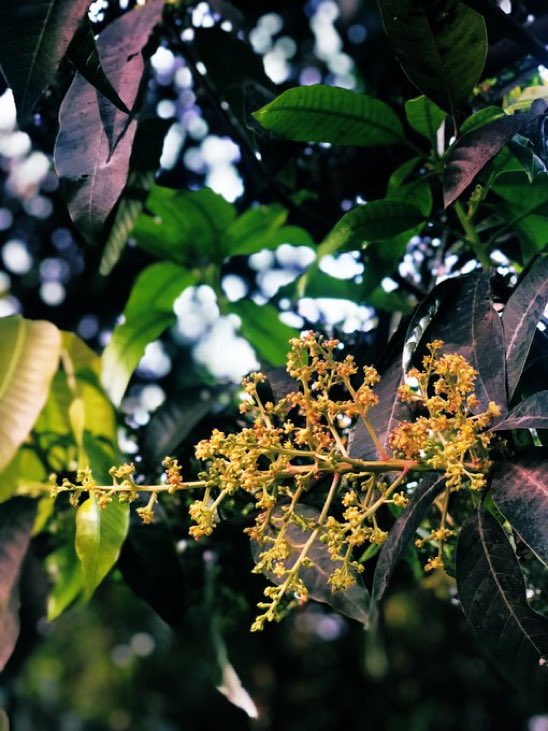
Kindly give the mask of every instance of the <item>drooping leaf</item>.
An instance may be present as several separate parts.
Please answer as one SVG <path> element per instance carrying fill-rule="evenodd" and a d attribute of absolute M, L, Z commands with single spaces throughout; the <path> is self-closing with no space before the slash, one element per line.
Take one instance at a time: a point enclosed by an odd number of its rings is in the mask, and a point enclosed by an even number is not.
<path fill-rule="evenodd" d="M 102 384 L 114 405 L 119 405 L 132 374 L 144 353 L 146 345 L 153 341 L 168 327 L 175 322 L 176 318 L 173 308 L 174 301 L 185 288 L 193 284 L 195 280 L 192 274 L 180 266 L 169 262 L 160 262 L 145 269 L 136 280 L 123 314 L 124 322 L 116 327 L 102 357 Z"/>
<path fill-rule="evenodd" d="M 540 456 L 519 456 L 511 461 L 496 462 L 492 480 L 492 491 L 494 502 L 501 512 L 505 516 L 522 539 L 544 564 L 548 567 L 548 461 Z"/>
<path fill-rule="evenodd" d="M 337 611 L 363 624 L 367 624 L 367 609 L 369 602 L 369 593 L 361 582 L 359 575 L 355 574 L 356 584 L 348 589 L 332 592 L 327 580 L 337 566 L 329 554 L 326 544 L 320 541 L 320 535 L 313 543 L 307 553 L 310 564 L 299 569 L 299 576 L 308 590 L 310 598 L 322 603 L 326 603 Z M 289 555 L 284 564 L 287 568 L 291 568 L 301 553 L 304 546 L 311 536 L 312 530 L 301 528 L 293 523 L 289 523 L 284 532 L 284 538 L 288 545 Z M 320 516 L 319 510 L 299 503 L 296 507 L 297 514 L 307 520 L 317 521 Z M 252 553 L 256 561 L 261 551 L 261 546 L 251 540 Z M 284 580 L 279 578 L 273 573 L 267 572 L 266 577 L 275 584 L 281 584 Z M 276 529 L 272 529 L 273 536 Z"/>
<path fill-rule="evenodd" d="M 146 428 L 143 442 L 145 450 L 154 459 L 158 459 L 174 453 L 175 449 L 185 440 L 196 426 L 212 409 L 212 403 L 210 399 L 200 399 L 194 390 L 193 392 L 179 395 L 174 394 L 154 412 Z"/>
<path fill-rule="evenodd" d="M 234 207 L 221 196 L 208 188 L 204 188 L 197 191 L 180 191 L 157 186 L 151 190 L 145 206 L 151 215 L 144 213 L 139 216 L 132 231 L 132 236 L 137 242 L 139 246 L 158 258 L 171 260 L 184 265 L 194 266 L 201 262 L 208 263 L 212 261 L 221 262 L 225 255 L 222 242 L 223 233 L 234 220 L 236 215 Z"/>
<path fill-rule="evenodd" d="M 60 333 L 55 326 L 48 322 L 27 320 L 17 316 L 0 318 L 0 470 L 6 467 L 31 430 L 47 398 L 50 384 L 59 362 L 61 339 Z"/>
<path fill-rule="evenodd" d="M 227 307 L 229 311 L 237 315 L 241 320 L 240 333 L 247 339 L 257 352 L 260 360 L 271 366 L 284 365 L 289 347 L 289 340 L 298 336 L 298 332 L 280 320 L 278 311 L 271 305 L 259 305 L 248 299 L 229 303 Z"/>
<path fill-rule="evenodd" d="M 427 97 L 423 95 L 405 102 L 405 111 L 408 123 L 417 132 L 432 142 L 435 142 L 437 131 L 446 117 L 446 113 Z"/>
<path fill-rule="evenodd" d="M 94 243 L 99 237 L 107 217 L 116 203 L 127 181 L 130 155 L 137 124 L 96 91 L 82 75 L 78 73 L 64 99 L 59 112 L 59 130 L 54 153 L 56 168 L 63 184 L 64 193 L 72 220 L 86 239 Z M 110 81 L 128 108 L 133 109 L 145 65 L 141 53 L 148 40 L 152 29 L 160 19 L 163 7 L 163 0 L 152 0 L 142 7 L 138 6 L 111 23 L 100 35 L 97 46 L 102 66 Z"/>
<path fill-rule="evenodd" d="M 429 511 L 435 499 L 444 487 L 444 477 L 424 476 L 409 499 L 408 505 L 396 520 L 389 532 L 388 538 L 381 548 L 375 570 L 371 594 L 370 614 L 375 613 L 376 605 L 382 600 L 396 567 L 406 547 L 413 537 L 418 527 Z"/>
<path fill-rule="evenodd" d="M 460 2 L 450 2 L 446 0 L 436 3 L 417 2 L 413 0 L 379 0 L 378 4 L 386 32 L 395 49 L 398 59 L 409 78 L 423 93 L 440 107 L 454 117 L 459 109 L 467 99 L 477 82 L 483 69 L 487 50 L 487 37 L 484 19 L 480 14 Z"/>
<path fill-rule="evenodd" d="M 521 429 L 548 429 L 548 391 L 546 390 L 532 395 L 520 403 L 501 419 L 490 427 L 493 431 Z"/>
<path fill-rule="evenodd" d="M 548 657 L 548 621 L 529 607 L 526 600 L 525 583 L 516 557 L 502 528 L 488 512 L 480 509 L 477 514 L 469 519 L 464 525 L 459 538 L 457 552 L 457 583 L 459 596 L 465 615 L 480 638 L 498 661 L 510 669 L 514 677 L 518 669 L 521 676 L 538 668 L 539 657 Z"/>
<path fill-rule="evenodd" d="M 130 111 L 121 99 L 109 80 L 103 69 L 99 56 L 91 23 L 87 14 L 82 20 L 67 50 L 67 55 L 76 68 L 78 72 L 117 108 L 128 115 Z"/>
<path fill-rule="evenodd" d="M 96 498 L 92 496 L 79 506 L 76 516 L 76 533 L 75 542 L 76 552 L 81 562 L 84 578 L 86 598 L 89 598 L 113 566 L 118 557 L 129 528 L 129 505 L 114 500 L 103 509 L 99 508 Z"/>
<path fill-rule="evenodd" d="M 509 299 L 503 311 L 502 320 L 505 340 L 508 394 L 510 400 L 515 391 L 525 364 L 538 323 L 546 306 L 548 299 L 548 255 L 541 255 L 518 284 Z"/>
<path fill-rule="evenodd" d="M 271 102 L 253 114 L 254 118 L 265 128 L 284 138 L 304 142 L 323 142 L 340 145 L 372 146 L 405 143 L 405 138 L 401 122 L 393 110 L 386 104 L 377 99 L 341 88 L 321 85 L 312 85 L 287 90 Z"/>
<path fill-rule="evenodd" d="M 19 634 L 19 595 L 18 586 L 22 565 L 29 545 L 36 508 L 35 501 L 22 498 L 14 498 L 0 505 L 0 671 L 3 670 L 13 651 Z"/>
<path fill-rule="evenodd" d="M 9 85 L 13 90 L 19 122 L 23 127 L 28 122 L 36 102 L 54 80 L 60 63 L 66 52 L 77 29 L 89 6 L 89 0 L 33 0 L 23 3 L 16 0 L 3 0 L 0 9 L 0 65 Z"/>
<path fill-rule="evenodd" d="M 452 204 L 472 182 L 485 165 L 495 156 L 514 135 L 521 131 L 529 124 L 544 114 L 544 104 L 542 110 L 534 109 L 526 113 L 521 113 L 496 119 L 482 126 L 467 133 L 460 137 L 451 149 L 446 160 L 444 172 L 444 202 L 445 208 Z"/>

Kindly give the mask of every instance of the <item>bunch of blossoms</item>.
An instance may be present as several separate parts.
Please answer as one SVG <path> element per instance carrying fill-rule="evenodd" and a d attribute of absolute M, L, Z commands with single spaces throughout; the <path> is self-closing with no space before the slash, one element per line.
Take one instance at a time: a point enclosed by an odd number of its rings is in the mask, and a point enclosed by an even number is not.
<path fill-rule="evenodd" d="M 478 404 L 473 392 L 476 373 L 461 355 L 440 355 L 441 341 L 431 343 L 421 371 L 410 370 L 408 384 L 399 389 L 402 401 L 417 402 L 429 413 L 411 422 L 401 422 L 388 439 L 393 455 L 386 452 L 368 417 L 378 400 L 373 388 L 380 378 L 373 367 L 358 368 L 352 356 L 338 359 L 340 342 L 308 332 L 291 341 L 286 368 L 296 387 L 275 403 L 261 398 L 261 384 L 267 377 L 257 372 L 244 379 L 241 412 L 249 417 L 249 426 L 229 435 L 218 430 L 196 446 L 196 457 L 206 463 L 196 482 L 183 482 L 180 465 L 173 458 L 165 458 L 165 484 L 154 486 L 137 485 L 133 480 L 133 464 L 112 469 L 113 486 L 97 486 L 88 474 L 85 485 L 72 485 L 68 480 L 55 490 L 92 491 L 103 506 L 115 495 L 130 502 L 141 493 L 151 493 L 147 505 L 138 511 L 144 522 L 152 522 L 158 493 L 198 488 L 203 491 L 201 499 L 193 501 L 189 509 L 193 524 L 189 532 L 197 541 L 213 532 L 223 500 L 235 496 L 244 497 L 244 513 L 255 512 L 254 524 L 246 529 L 256 549 L 255 572 L 267 575 L 274 583 L 265 589 L 265 600 L 258 605 L 262 611 L 251 629 L 260 630 L 266 621 L 279 620 L 292 605 L 304 603 L 309 595 L 301 573 L 311 565 L 314 552 L 326 550 L 334 566 L 327 580 L 332 591 L 349 589 L 359 578 L 368 546 L 382 544 L 388 535 L 378 521 L 378 510 L 389 503 L 404 508 L 408 500 L 406 487 L 410 477 L 422 472 L 440 472 L 447 480 L 439 527 L 418 544 L 432 543 L 439 553 L 427 563 L 426 569 L 441 568 L 444 542 L 453 534 L 447 527 L 449 493 L 467 486 L 476 491 L 484 486 L 491 436 L 485 428 L 498 410 L 492 403 L 484 414 L 472 415 Z M 379 459 L 367 461 L 351 457 L 347 450 L 349 432 L 360 419 L 377 449 Z M 291 539 L 296 528 L 304 538 L 296 547 Z"/>

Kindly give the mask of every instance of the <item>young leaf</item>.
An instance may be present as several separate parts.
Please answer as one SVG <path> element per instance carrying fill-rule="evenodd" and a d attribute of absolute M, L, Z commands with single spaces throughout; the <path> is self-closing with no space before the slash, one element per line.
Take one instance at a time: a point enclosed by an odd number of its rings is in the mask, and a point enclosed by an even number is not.
<path fill-rule="evenodd" d="M 259 305 L 247 298 L 236 302 L 228 303 L 227 309 L 238 316 L 241 320 L 240 333 L 247 339 L 257 352 L 261 360 L 272 366 L 279 366 L 285 363 L 288 347 L 288 341 L 292 338 L 298 336 L 298 332 L 281 321 L 277 310 L 272 305 Z"/>
<path fill-rule="evenodd" d="M 19 596 L 18 587 L 21 568 L 29 545 L 36 508 L 36 503 L 31 500 L 20 498 L 14 498 L 0 505 L 0 671 L 3 670 L 12 653 L 16 643 L 19 632 Z"/>
<path fill-rule="evenodd" d="M 548 391 L 546 390 L 532 395 L 520 403 L 501 419 L 490 427 L 493 431 L 521 429 L 548 429 Z"/>
<path fill-rule="evenodd" d="M 436 134 L 439 128 L 446 117 L 446 113 L 424 95 L 405 102 L 405 111 L 407 120 L 409 124 L 413 129 L 433 143 L 436 141 Z"/>
<path fill-rule="evenodd" d="M 328 583 L 328 578 L 336 567 L 328 551 L 326 544 L 320 541 L 319 537 L 313 543 L 307 554 L 310 563 L 300 569 L 299 576 L 308 590 L 310 598 L 322 603 L 326 603 L 337 611 L 363 624 L 367 623 L 367 608 L 369 601 L 369 593 L 361 582 L 360 577 L 356 574 L 356 584 L 348 589 L 333 592 Z M 285 530 L 284 537 L 289 549 L 289 557 L 283 562 L 287 568 L 291 568 L 299 556 L 311 533 L 311 529 L 303 529 L 291 522 Z M 307 519 L 318 520 L 320 513 L 315 509 L 305 505 L 297 504 L 296 509 L 297 514 Z M 261 547 L 255 541 L 251 541 L 252 553 L 256 561 L 261 551 Z M 281 584 L 284 580 L 279 578 L 273 573 L 264 573 L 269 580 L 276 584 Z"/>
<path fill-rule="evenodd" d="M 61 342 L 61 335 L 55 326 L 48 322 L 27 320 L 17 316 L 0 318 L 0 470 L 5 468 L 30 432 L 47 398 L 50 385 L 59 362 Z"/>
<path fill-rule="evenodd" d="M 115 405 L 119 405 L 132 374 L 144 353 L 145 347 L 177 320 L 172 307 L 175 300 L 185 288 L 192 285 L 195 280 L 192 274 L 178 265 L 168 262 L 148 266 L 139 276 L 134 285 L 123 314 L 124 322 L 115 328 L 111 338 L 102 355 L 102 380 L 103 386 Z"/>
<path fill-rule="evenodd" d="M 515 391 L 525 364 L 538 323 L 546 306 L 548 298 L 548 255 L 541 255 L 534 263 L 512 293 L 503 311 L 502 318 L 505 339 L 508 395 L 510 400 Z"/>
<path fill-rule="evenodd" d="M 534 456 L 525 456 L 509 461 L 496 463 L 492 481 L 492 491 L 494 502 L 501 512 L 505 516 L 522 539 L 548 568 L 548 462 L 544 459 Z"/>
<path fill-rule="evenodd" d="M 75 542 L 76 552 L 81 563 L 84 577 L 86 595 L 88 599 L 110 570 L 118 558 L 123 543 L 126 537 L 129 526 L 129 505 L 114 500 L 102 509 L 98 505 L 95 497 L 91 496 L 78 508 L 76 516 L 76 533 Z"/>
<path fill-rule="evenodd" d="M 378 4 L 386 32 L 395 49 L 398 59 L 409 78 L 423 93 L 440 107 L 454 117 L 477 83 L 484 66 L 487 49 L 487 34 L 484 20 L 480 14 L 460 2 L 418 3 L 414 0 L 379 0 Z"/>
<path fill-rule="evenodd" d="M 340 145 L 365 146 L 373 146 L 395 144 L 405 144 L 405 138 L 401 122 L 393 110 L 385 103 L 371 97 L 341 88 L 319 85 L 313 85 L 289 89 L 252 115 L 265 128 L 284 138 L 304 142 L 323 142 Z"/>
<path fill-rule="evenodd" d="M 457 582 L 459 597 L 465 614 L 472 626 L 494 656 L 515 673 L 518 669 L 532 672 L 538 665 L 539 657 L 548 657 L 548 621 L 529 607 L 526 600 L 525 583 L 516 557 L 502 528 L 488 512 L 480 509 L 477 514 L 469 519 L 464 525 L 459 538 L 457 552 Z"/>
<path fill-rule="evenodd" d="M 445 163 L 443 187 L 444 187 L 444 204 L 446 208 L 453 203 L 472 182 L 485 165 L 494 157 L 515 134 L 521 131 L 529 124 L 540 117 L 545 113 L 544 104 L 541 103 L 542 109 L 538 107 L 526 113 L 519 113 L 497 119 L 467 133 L 460 137 L 450 150 Z"/>
<path fill-rule="evenodd" d="M 194 266 L 202 261 L 206 263 L 213 261 L 221 263 L 225 256 L 221 240 L 223 233 L 233 222 L 236 215 L 235 208 L 221 196 L 207 187 L 197 191 L 178 191 L 155 185 L 147 199 L 146 208 L 152 215 L 144 213 L 139 216 L 132 232 L 132 236 L 140 247 L 159 258 L 171 260 L 181 264 Z"/>
<path fill-rule="evenodd" d="M 397 565 L 406 547 L 431 507 L 433 502 L 444 486 L 444 477 L 438 478 L 428 475 L 421 480 L 418 486 L 410 498 L 407 506 L 397 519 L 389 532 L 388 538 L 381 548 L 375 570 L 371 595 L 370 615 L 374 614 L 377 604 L 382 600 Z"/>
<path fill-rule="evenodd" d="M 95 88 L 78 73 L 64 99 L 59 112 L 59 130 L 54 153 L 56 169 L 62 181 L 65 197 L 72 220 L 88 241 L 95 242 L 99 237 L 107 217 L 116 203 L 127 181 L 130 154 L 137 123 L 96 92 Z M 163 7 L 163 0 L 152 0 L 142 7 L 137 7 L 118 18 L 103 31 L 96 43 L 103 69 L 128 108 L 132 108 L 136 99 L 145 64 L 141 54 L 153 28 L 160 19 Z"/>
<path fill-rule="evenodd" d="M 9 85 L 13 91 L 20 125 L 25 126 L 29 119 L 37 101 L 54 80 L 60 63 L 66 52 L 77 29 L 89 6 L 89 0 L 47 0 L 21 3 L 17 0 L 3 0 L 0 9 L 0 65 Z"/>

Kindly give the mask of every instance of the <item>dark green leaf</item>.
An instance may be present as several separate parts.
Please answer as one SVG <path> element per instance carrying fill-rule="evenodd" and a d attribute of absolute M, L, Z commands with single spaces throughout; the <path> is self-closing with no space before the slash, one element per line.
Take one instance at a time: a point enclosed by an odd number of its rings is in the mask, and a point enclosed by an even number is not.
<path fill-rule="evenodd" d="M 497 118 L 506 116 L 504 112 L 500 107 L 494 106 L 489 106 L 479 110 L 471 115 L 460 125 L 460 129 L 459 131 L 461 136 L 490 122 Z"/>
<path fill-rule="evenodd" d="M 466 522 L 460 534 L 457 551 L 457 583 L 460 600 L 466 617 L 492 654 L 515 675 L 518 670 L 522 678 L 538 668 L 539 657 L 548 657 L 548 620 L 531 610 L 526 601 L 525 584 L 517 559 L 503 530 L 494 518 L 483 509 Z"/>
<path fill-rule="evenodd" d="M 123 314 L 124 322 L 116 327 L 102 357 L 103 370 L 101 382 L 115 405 L 119 404 L 133 372 L 144 353 L 145 347 L 177 320 L 172 307 L 175 300 L 185 288 L 193 284 L 195 280 L 192 274 L 178 265 L 166 261 L 150 266 L 141 273 L 135 282 Z"/>
<path fill-rule="evenodd" d="M 222 241 L 223 233 L 235 219 L 235 208 L 221 196 L 206 188 L 196 191 L 181 191 L 155 186 L 151 191 L 146 203 L 146 208 L 152 215 L 143 213 L 137 220 L 131 235 L 142 248 L 157 257 L 192 266 L 200 263 L 221 262 L 225 256 Z"/>
<path fill-rule="evenodd" d="M 59 114 L 59 131 L 55 148 L 55 165 L 62 182 L 65 197 L 72 219 L 85 238 L 92 242 L 99 240 L 106 219 L 116 203 L 127 181 L 130 155 L 137 123 L 96 92 L 95 88 L 78 72 L 62 103 Z M 128 107 L 133 108 L 143 75 L 144 61 L 141 52 L 148 40 L 152 29 L 160 19 L 163 8 L 163 0 L 152 0 L 142 7 L 138 6 L 111 23 L 100 35 L 97 44 L 102 66 L 109 79 Z"/>
<path fill-rule="evenodd" d="M 387 188 L 387 195 L 389 196 L 403 184 L 423 159 L 421 156 L 415 156 L 404 162 L 391 174 Z"/>
<path fill-rule="evenodd" d="M 320 541 L 319 535 L 307 552 L 307 558 L 311 560 L 311 565 L 302 567 L 299 572 L 299 576 L 308 590 L 310 598 L 320 602 L 326 603 L 337 611 L 363 624 L 368 623 L 367 610 L 369 602 L 369 594 L 361 582 L 359 575 L 355 574 L 356 584 L 349 589 L 332 592 L 327 580 L 337 566 L 329 554 L 326 544 Z M 289 557 L 283 562 L 287 568 L 291 568 L 300 555 L 303 548 L 311 535 L 311 529 L 303 529 L 290 522 L 285 531 L 284 536 L 289 548 Z M 308 520 L 318 520 L 320 513 L 315 509 L 305 505 L 297 504 L 295 511 L 298 515 Z M 254 559 L 257 560 L 262 549 L 255 541 L 251 542 Z M 284 581 L 272 573 L 266 573 L 267 578 L 276 584 L 280 584 Z"/>
<path fill-rule="evenodd" d="M 543 115 L 544 111 L 537 110 L 526 113 L 521 113 L 496 119 L 460 137 L 450 150 L 446 161 L 444 173 L 444 204 L 446 208 L 456 200 L 471 183 L 483 168 L 504 146 L 514 135 L 521 131 L 529 124 Z"/>
<path fill-rule="evenodd" d="M 441 491 L 444 485 L 444 478 L 437 478 L 433 476 L 427 476 L 422 479 L 410 498 L 407 506 L 397 519 L 391 528 L 387 539 L 380 551 L 374 574 L 371 595 L 370 615 L 375 612 L 377 604 L 382 600 L 397 565 L 405 549 L 430 509 L 435 499 Z"/>
<path fill-rule="evenodd" d="M 85 587 L 86 597 L 89 598 L 113 566 L 118 557 L 129 528 L 129 505 L 114 500 L 103 509 L 99 508 L 95 497 L 91 496 L 78 508 L 76 516 L 76 535 L 75 540 L 76 552 L 82 565 Z"/>
<path fill-rule="evenodd" d="M 247 339 L 257 352 L 260 360 L 272 366 L 276 366 L 285 364 L 290 339 L 298 336 L 298 332 L 281 321 L 277 310 L 272 305 L 259 305 L 247 299 L 227 304 L 227 309 L 238 316 L 241 320 L 241 334 Z"/>
<path fill-rule="evenodd" d="M 399 60 L 405 72 L 421 92 L 454 117 L 459 108 L 464 104 L 478 81 L 484 65 L 487 51 L 487 34 L 484 20 L 480 14 L 460 2 L 418 3 L 414 0 L 379 0 L 378 4 L 386 32 L 394 47 Z"/>
<path fill-rule="evenodd" d="M 548 429 L 548 391 L 545 390 L 532 395 L 520 403 L 500 420 L 490 427 L 494 431 L 520 429 Z"/>
<path fill-rule="evenodd" d="M 211 410 L 213 406 L 211 399 L 201 399 L 193 390 L 189 393 L 179 395 L 173 394 L 153 415 L 145 430 L 143 445 L 148 454 L 154 459 L 158 459 L 174 453 L 175 449 L 185 440 L 196 426 Z"/>
<path fill-rule="evenodd" d="M 81 75 L 122 112 L 129 114 L 129 110 L 117 93 L 103 70 L 97 49 L 93 31 L 89 17 L 85 16 L 79 26 L 67 51 L 67 55 Z"/>
<path fill-rule="evenodd" d="M 510 400 L 515 391 L 525 364 L 538 323 L 546 306 L 548 298 L 548 255 L 541 255 L 535 262 L 516 287 L 509 299 L 503 311 L 502 320 L 505 341 L 508 394 Z"/>
<path fill-rule="evenodd" d="M 55 326 L 48 322 L 27 320 L 17 316 L 0 318 L 0 470 L 5 468 L 28 435 L 37 419 L 42 408 L 45 404 L 52 379 L 59 363 L 61 344 L 61 335 Z"/>
<path fill-rule="evenodd" d="M 0 671 L 3 670 L 13 651 L 19 632 L 19 581 L 22 565 L 29 545 L 36 508 L 36 502 L 21 498 L 14 498 L 0 505 Z"/>
<path fill-rule="evenodd" d="M 495 504 L 523 540 L 545 565 L 548 566 L 548 461 L 542 457 L 528 456 L 516 458 L 512 461 L 500 461 L 496 463 L 492 481 L 492 493 Z"/>
<path fill-rule="evenodd" d="M 437 131 L 446 117 L 446 113 L 425 96 L 420 96 L 405 102 L 405 111 L 408 123 L 417 132 L 435 144 Z"/>
<path fill-rule="evenodd" d="M 73 543 L 62 546 L 49 554 L 46 560 L 47 569 L 53 583 L 48 599 L 47 610 L 48 621 L 52 621 L 63 613 L 84 591 L 84 579 L 81 562 L 78 558 Z"/>
<path fill-rule="evenodd" d="M 530 140 L 522 135 L 515 135 L 509 144 L 509 148 L 522 165 L 529 182 L 532 182 L 538 175 L 547 173 L 548 169 L 544 161 L 536 153 Z"/>
<path fill-rule="evenodd" d="M 28 121 L 35 105 L 42 94 L 54 80 L 61 62 L 77 29 L 89 6 L 89 0 L 33 0 L 22 2 L 15 0 L 3 0 L 0 9 L 0 65 L 8 83 L 13 91 L 20 124 L 24 126 Z"/>
<path fill-rule="evenodd" d="M 310 235 L 302 228 L 284 225 L 287 218 L 287 210 L 278 205 L 263 205 L 248 209 L 232 223 L 225 232 L 223 238 L 223 249 L 226 256 L 249 255 L 264 249 L 273 249 L 284 243 L 295 245 L 313 246 L 314 242 Z"/>
<path fill-rule="evenodd" d="M 401 122 L 393 110 L 380 100 L 340 88 L 320 85 L 312 85 L 287 90 L 253 115 L 263 127 L 287 139 L 306 142 L 324 142 L 340 145 L 372 146 L 404 143 L 405 139 Z"/>

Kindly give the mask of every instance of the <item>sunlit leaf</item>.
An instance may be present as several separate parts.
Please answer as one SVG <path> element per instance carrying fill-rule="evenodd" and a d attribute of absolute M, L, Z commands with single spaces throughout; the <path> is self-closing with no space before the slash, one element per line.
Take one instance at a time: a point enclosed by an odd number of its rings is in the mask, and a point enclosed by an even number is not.
<path fill-rule="evenodd" d="M 223 240 L 223 246 L 226 256 L 250 255 L 264 249 L 273 249 L 283 244 L 289 244 L 299 246 L 313 246 L 314 242 L 309 233 L 300 227 L 284 225 L 287 218 L 287 210 L 278 205 L 262 205 L 248 209 L 233 222 L 224 233 Z"/>
<path fill-rule="evenodd" d="M 229 311 L 237 315 L 241 320 L 240 332 L 247 339 L 257 352 L 259 359 L 269 365 L 276 366 L 284 364 L 289 347 L 288 343 L 291 338 L 298 336 L 298 332 L 280 320 L 278 311 L 271 305 L 259 305 L 248 299 L 229 303 L 227 307 Z"/>
<path fill-rule="evenodd" d="M 544 564 L 548 567 L 548 461 L 534 455 L 527 455 L 508 461 L 496 462 L 492 482 L 492 492 L 495 503 L 501 512 L 505 516 L 522 539 Z"/>
<path fill-rule="evenodd" d="M 271 102 L 253 114 L 254 118 L 265 128 L 287 139 L 306 142 L 324 142 L 340 145 L 372 146 L 405 143 L 405 138 L 402 125 L 397 115 L 388 105 L 375 98 L 337 87 L 318 85 L 311 85 L 287 90 Z"/>

